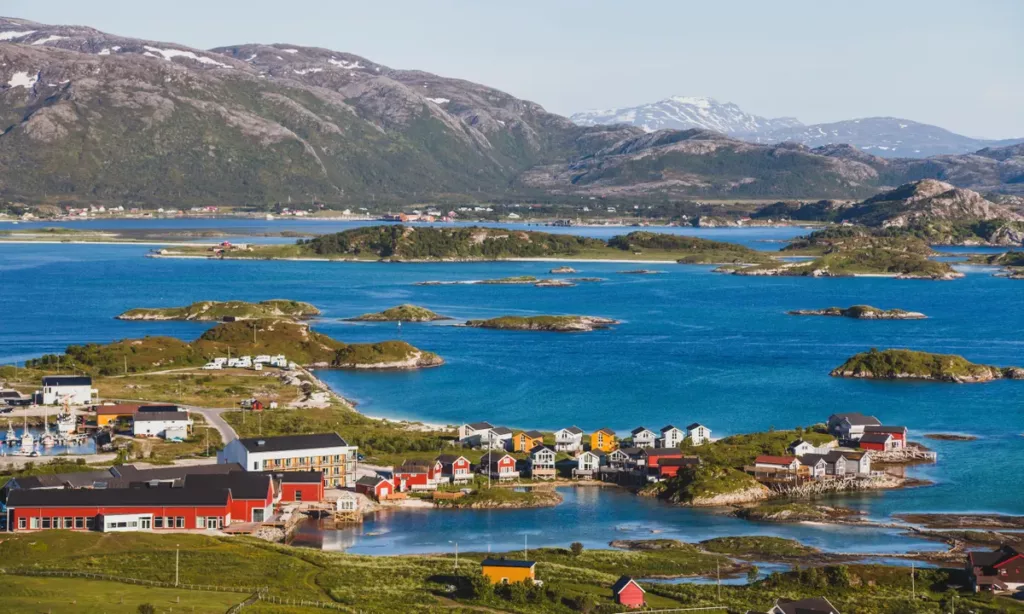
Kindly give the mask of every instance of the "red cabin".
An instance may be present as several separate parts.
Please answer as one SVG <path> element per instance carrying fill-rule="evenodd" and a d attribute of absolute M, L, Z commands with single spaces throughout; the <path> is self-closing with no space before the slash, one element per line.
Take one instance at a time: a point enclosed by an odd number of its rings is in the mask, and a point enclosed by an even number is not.
<path fill-rule="evenodd" d="M 454 483 L 463 483 L 471 480 L 471 462 L 465 456 L 445 454 L 439 456 L 434 460 L 441 465 L 440 479 Z"/>
<path fill-rule="evenodd" d="M 660 462 L 665 459 L 674 458 L 682 458 L 683 454 L 681 450 L 677 448 L 651 448 L 642 450 L 642 454 L 646 459 L 646 465 L 652 473 L 657 472 Z"/>
<path fill-rule="evenodd" d="M 699 465 L 700 461 L 699 457 L 683 457 L 679 458 L 662 458 L 657 467 L 658 476 L 663 479 L 674 477 L 683 469 L 689 467 L 695 467 Z"/>
<path fill-rule="evenodd" d="M 641 608 L 645 606 L 645 590 L 634 580 L 631 577 L 623 576 L 612 586 L 613 596 L 617 603 L 630 609 Z"/>
<path fill-rule="evenodd" d="M 322 501 L 324 497 L 324 488 L 322 472 L 318 471 L 293 471 L 278 474 L 280 487 L 280 501 L 284 503 L 310 501 Z"/>
<path fill-rule="evenodd" d="M 363 494 L 379 502 L 388 499 L 394 491 L 394 487 L 393 483 L 377 475 L 378 476 L 366 476 L 359 478 L 356 482 L 356 492 Z"/>
<path fill-rule="evenodd" d="M 436 488 L 442 472 L 442 463 L 436 460 L 431 462 L 427 461 L 407 462 L 394 470 L 394 486 L 397 491 L 404 492 L 411 490 L 432 490 Z"/>

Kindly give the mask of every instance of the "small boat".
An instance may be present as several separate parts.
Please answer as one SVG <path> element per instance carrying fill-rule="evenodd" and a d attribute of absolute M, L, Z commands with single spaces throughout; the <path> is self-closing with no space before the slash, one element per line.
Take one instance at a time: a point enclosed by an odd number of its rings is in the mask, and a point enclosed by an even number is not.
<path fill-rule="evenodd" d="M 8 427 L 5 438 L 4 443 L 9 446 L 17 445 L 18 438 L 10 420 L 8 422 Z"/>

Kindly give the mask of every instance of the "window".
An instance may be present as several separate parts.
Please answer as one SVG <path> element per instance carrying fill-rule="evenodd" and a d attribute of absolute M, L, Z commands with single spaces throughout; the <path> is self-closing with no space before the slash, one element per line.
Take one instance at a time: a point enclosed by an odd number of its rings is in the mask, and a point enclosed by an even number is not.
<path fill-rule="evenodd" d="M 56 529 L 60 528 L 60 518 L 58 517 L 53 517 L 51 518 L 52 524 L 52 528 Z"/>
<path fill-rule="evenodd" d="M 51 528 L 51 519 L 48 517 L 44 517 L 40 520 L 42 520 L 42 527 L 43 529 L 47 529 Z"/>
<path fill-rule="evenodd" d="M 92 517 L 86 517 L 85 520 L 85 525 L 86 529 L 91 530 L 94 528 L 95 524 L 95 519 Z"/>
<path fill-rule="evenodd" d="M 178 528 L 185 528 L 185 517 L 176 517 L 175 520 L 175 527 Z"/>
<path fill-rule="evenodd" d="M 76 517 L 75 519 L 75 523 L 74 528 L 79 529 L 83 529 L 84 527 L 84 518 L 82 517 Z"/>
<path fill-rule="evenodd" d="M 160 529 L 164 527 L 164 518 L 161 516 L 156 516 L 154 519 L 154 528 Z"/>
<path fill-rule="evenodd" d="M 258 461 L 254 461 L 253 464 L 253 469 L 254 471 L 258 471 L 259 469 L 259 463 Z"/>
<path fill-rule="evenodd" d="M 196 519 L 196 528 L 206 528 L 206 518 L 201 516 L 197 516 Z"/>
<path fill-rule="evenodd" d="M 285 466 L 290 468 L 292 459 L 290 458 L 286 459 L 285 460 Z"/>
<path fill-rule="evenodd" d="M 63 522 L 63 528 L 67 529 L 71 529 L 73 526 L 74 521 L 73 517 L 64 517 Z"/>
<path fill-rule="evenodd" d="M 302 501 L 302 491 L 300 490 L 296 490 L 295 493 L 295 498 L 294 496 L 295 501 Z"/>
<path fill-rule="evenodd" d="M 23 517 L 18 519 L 18 529 L 26 529 L 27 525 L 26 518 Z M 38 528 L 38 518 L 32 518 L 32 528 L 34 529 Z"/>

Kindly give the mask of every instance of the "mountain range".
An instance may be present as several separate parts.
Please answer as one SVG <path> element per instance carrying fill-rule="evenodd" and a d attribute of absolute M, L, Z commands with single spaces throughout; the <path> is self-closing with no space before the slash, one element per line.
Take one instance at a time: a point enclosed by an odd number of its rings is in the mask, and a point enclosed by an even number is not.
<path fill-rule="evenodd" d="M 988 147 L 999 147 L 1024 142 L 1024 139 L 989 140 L 963 136 L 942 128 L 905 119 L 886 117 L 871 117 L 821 124 L 805 125 L 795 118 L 767 118 L 745 112 L 733 103 L 723 103 L 706 97 L 674 97 L 634 107 L 579 112 L 569 117 L 578 124 L 585 126 L 622 124 L 637 126 L 649 132 L 665 129 L 684 130 L 697 128 L 718 132 L 755 143 L 797 142 L 812 147 L 835 144 L 847 144 L 882 157 L 926 158 L 930 156 L 967 153 Z"/>
<path fill-rule="evenodd" d="M 985 191 L 1024 192 L 1024 145 L 983 149 L 973 154 L 916 159 L 886 159 L 849 146 L 752 143 L 707 130 L 662 130 L 652 133 L 628 124 L 581 126 L 538 105 L 487 86 L 415 70 L 394 69 L 349 53 L 285 44 L 244 44 L 205 50 L 108 34 L 87 27 L 48 25 L 0 17 L 0 199 L 32 203 L 113 202 L 153 206 L 220 203 L 259 205 L 313 198 L 332 205 L 467 201 L 563 200 L 567 196 L 664 201 L 704 198 L 863 198 L 908 181 L 930 178 Z"/>

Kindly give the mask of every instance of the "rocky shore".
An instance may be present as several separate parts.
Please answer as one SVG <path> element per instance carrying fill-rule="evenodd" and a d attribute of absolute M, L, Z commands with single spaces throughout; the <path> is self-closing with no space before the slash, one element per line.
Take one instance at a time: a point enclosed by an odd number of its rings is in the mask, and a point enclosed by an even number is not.
<path fill-rule="evenodd" d="M 322 314 L 319 309 L 308 303 L 283 299 L 273 299 L 255 303 L 242 301 L 199 301 L 183 307 L 153 308 L 134 308 L 115 317 L 119 320 L 138 321 L 202 321 L 247 320 L 265 318 L 309 319 Z"/>
<path fill-rule="evenodd" d="M 452 318 L 438 314 L 426 308 L 410 304 L 404 304 L 374 313 L 369 313 L 346 319 L 343 321 L 362 322 L 426 322 L 447 320 L 451 320 Z"/>
<path fill-rule="evenodd" d="M 946 355 L 902 349 L 889 349 L 882 351 L 873 350 L 857 354 L 838 367 L 832 370 L 830 375 L 834 377 L 889 380 L 916 380 L 957 383 L 978 383 L 1004 379 L 1024 379 L 1024 369 L 1017 367 L 998 367 L 972 363 L 958 355 Z"/>
<path fill-rule="evenodd" d="M 927 315 L 918 312 L 895 309 L 884 310 L 866 305 L 856 305 L 847 308 L 835 307 L 830 307 L 823 309 L 795 310 L 786 312 L 790 315 L 799 316 L 813 316 L 844 317 L 856 319 L 881 320 L 907 320 L 926 319 Z"/>
<path fill-rule="evenodd" d="M 846 508 L 799 502 L 768 502 L 755 506 L 743 506 L 733 512 L 734 516 L 747 520 L 763 522 L 789 523 L 802 522 L 842 522 L 846 523 L 856 521 L 864 513 Z"/>

